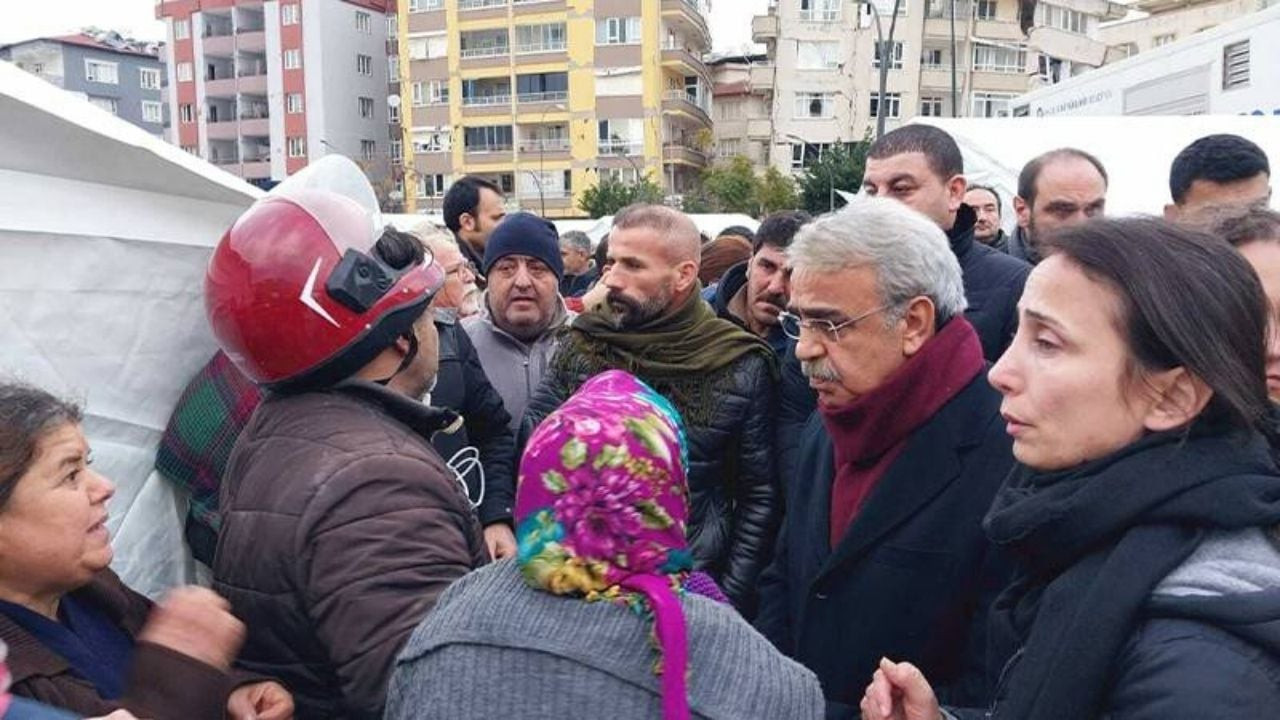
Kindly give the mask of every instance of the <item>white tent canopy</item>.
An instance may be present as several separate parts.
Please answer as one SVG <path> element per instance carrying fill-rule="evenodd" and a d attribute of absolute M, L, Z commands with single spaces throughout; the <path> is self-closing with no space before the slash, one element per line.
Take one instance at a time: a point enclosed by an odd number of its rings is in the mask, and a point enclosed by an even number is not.
<path fill-rule="evenodd" d="M 130 585 L 150 595 L 193 578 L 193 567 L 181 536 L 187 501 L 152 470 L 157 444 L 180 392 L 216 349 L 203 312 L 203 277 L 209 254 L 223 232 L 261 192 L 254 187 L 9 64 L 0 61 L 0 188 L 0 320 L 0 376 L 20 379 L 84 403 L 85 425 L 98 470 L 117 483 L 109 524 L 116 552 L 115 568 Z"/>
<path fill-rule="evenodd" d="M 745 226 L 754 232 L 758 227 L 758 221 L 744 214 L 689 214 L 700 231 L 713 238 L 722 230 L 733 225 Z M 552 219 L 560 235 L 570 231 L 580 231 L 588 234 L 594 246 L 612 227 L 613 216 L 609 215 L 596 219 Z M 403 231 L 412 230 L 425 220 L 444 228 L 443 216 L 436 214 L 383 214 L 383 219 L 398 229 Z"/>

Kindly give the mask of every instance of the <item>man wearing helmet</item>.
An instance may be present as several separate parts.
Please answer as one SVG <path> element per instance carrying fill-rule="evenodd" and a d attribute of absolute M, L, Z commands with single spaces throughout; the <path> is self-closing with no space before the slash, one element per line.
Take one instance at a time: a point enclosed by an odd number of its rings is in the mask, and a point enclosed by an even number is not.
<path fill-rule="evenodd" d="M 213 253 L 206 282 L 206 310 L 219 343 L 239 369 L 268 392 L 239 437 L 227 463 L 220 499 L 222 520 L 214 562 L 214 584 L 249 628 L 242 660 L 247 669 L 277 676 L 294 691 L 299 718 L 380 718 L 394 657 L 446 586 L 488 559 L 481 531 L 463 487 L 428 441 L 433 433 L 458 421 L 454 413 L 422 404 L 437 374 L 437 334 L 427 305 L 444 282 L 444 269 L 421 254 L 421 244 L 390 229 L 378 230 L 374 212 L 346 195 L 317 188 L 316 176 L 346 160 L 332 156 L 314 164 L 309 183 L 286 184 L 250 208 L 227 233 Z"/>

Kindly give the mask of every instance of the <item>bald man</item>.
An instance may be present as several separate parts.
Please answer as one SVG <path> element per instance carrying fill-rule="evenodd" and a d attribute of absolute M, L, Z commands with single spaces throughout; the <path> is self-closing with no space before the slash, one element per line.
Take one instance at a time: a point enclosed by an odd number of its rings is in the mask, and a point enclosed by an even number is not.
<path fill-rule="evenodd" d="M 774 462 L 772 420 L 776 403 L 774 356 L 767 342 L 718 316 L 701 297 L 699 279 L 700 237 L 690 218 L 665 206 L 634 205 L 616 215 L 609 235 L 608 268 L 600 281 L 609 289 L 605 303 L 597 310 L 580 315 L 572 322 L 524 416 L 524 435 L 578 389 L 583 380 L 608 369 L 624 369 L 639 377 L 674 404 L 685 420 L 689 453 L 688 481 L 692 511 L 687 533 L 697 567 L 710 573 L 742 613 L 752 615 L 758 575 L 769 560 L 780 512 Z"/>

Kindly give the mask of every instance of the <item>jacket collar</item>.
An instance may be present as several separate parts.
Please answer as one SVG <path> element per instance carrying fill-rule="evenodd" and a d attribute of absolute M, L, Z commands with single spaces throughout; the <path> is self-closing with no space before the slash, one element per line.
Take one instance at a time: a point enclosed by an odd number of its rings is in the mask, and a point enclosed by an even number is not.
<path fill-rule="evenodd" d="M 1008 238 L 1008 251 L 1011 256 L 1025 261 L 1033 265 L 1038 263 L 1041 259 L 1032 246 L 1029 238 L 1022 227 L 1017 227 L 1012 235 Z"/>
<path fill-rule="evenodd" d="M 355 378 L 351 378 L 333 386 L 332 391 L 348 396 L 372 405 L 408 427 L 428 441 L 439 431 L 452 431 L 462 422 L 462 418 L 454 411 L 444 408 L 433 407 L 376 383 Z"/>

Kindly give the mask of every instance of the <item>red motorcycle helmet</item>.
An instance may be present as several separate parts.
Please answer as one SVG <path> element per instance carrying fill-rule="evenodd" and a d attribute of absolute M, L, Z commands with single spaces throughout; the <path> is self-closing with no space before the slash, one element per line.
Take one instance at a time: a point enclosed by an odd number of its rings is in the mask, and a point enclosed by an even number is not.
<path fill-rule="evenodd" d="M 235 365 L 257 384 L 274 391 L 289 392 L 328 387 L 354 374 L 412 328 L 446 278 L 428 251 L 425 262 L 400 269 L 390 267 L 372 252 L 383 231 L 372 187 L 356 165 L 342 156 L 330 155 L 316 162 L 253 204 L 222 237 L 211 258 L 205 282 L 206 313 L 216 339 Z"/>

